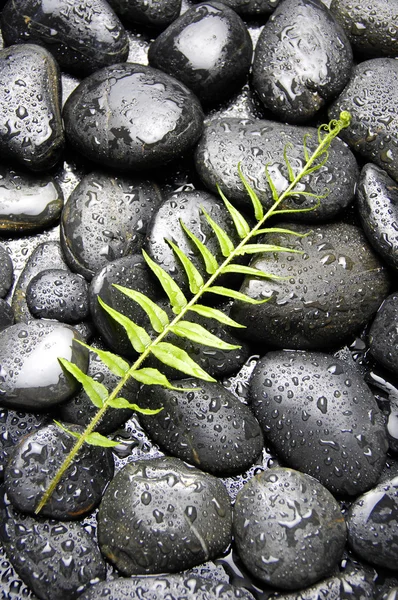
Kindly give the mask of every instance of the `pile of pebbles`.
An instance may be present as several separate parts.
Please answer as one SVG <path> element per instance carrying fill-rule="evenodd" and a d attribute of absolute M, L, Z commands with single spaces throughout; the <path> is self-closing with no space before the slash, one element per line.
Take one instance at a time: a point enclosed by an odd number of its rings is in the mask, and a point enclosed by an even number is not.
<path fill-rule="evenodd" d="M 0 433 L 0 586 L 4 600 L 160 598 L 181 599 L 391 599 L 398 597 L 398 287 L 398 5 L 395 1 L 307 0 L 163 0 L 158 2 L 110 0 L 10 0 L 0 3 L 3 47 L 0 51 Z M 182 268 L 165 239 L 171 239 L 187 252 L 203 275 L 205 269 L 179 224 L 181 219 L 219 259 L 222 255 L 201 206 L 237 241 L 231 218 L 217 192 L 217 186 L 252 221 L 251 204 L 236 170 L 238 164 L 266 208 L 273 202 L 263 169 L 266 163 L 279 192 L 289 183 L 284 148 L 295 171 L 303 165 L 303 137 L 311 150 L 317 146 L 317 127 L 345 111 L 352 113 L 352 124 L 332 144 L 326 165 L 300 182 L 298 192 L 327 195 L 317 207 L 313 196 L 292 196 L 284 209 L 314 209 L 280 215 L 265 241 L 297 251 L 254 255 L 250 265 L 284 279 L 223 276 L 221 283 L 268 302 L 256 305 L 204 298 L 243 325 L 239 330 L 195 315 L 192 319 L 231 344 L 231 351 L 214 350 L 182 339 L 179 344 L 217 381 L 207 383 L 167 368 L 163 370 L 181 391 L 126 383 L 121 396 L 145 408 L 163 408 L 157 415 L 139 415 L 128 409 L 110 409 L 97 430 L 119 443 L 114 449 L 86 445 L 38 517 L 34 512 L 40 497 L 76 439 L 53 420 L 78 435 L 97 411 L 75 380 L 64 372 L 57 358 L 67 358 L 111 390 L 118 379 L 81 341 L 121 354 L 129 362 L 136 356 L 123 329 L 102 310 L 97 297 L 147 328 L 146 313 L 112 285 L 119 284 L 143 292 L 168 311 L 167 301 L 140 253 L 143 248 L 189 294 Z M 153 357 L 147 366 L 160 367 Z"/>

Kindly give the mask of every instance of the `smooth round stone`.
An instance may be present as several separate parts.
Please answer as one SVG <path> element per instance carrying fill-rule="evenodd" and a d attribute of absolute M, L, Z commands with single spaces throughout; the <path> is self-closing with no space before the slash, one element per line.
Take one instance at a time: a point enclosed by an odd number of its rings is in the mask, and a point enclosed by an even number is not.
<path fill-rule="evenodd" d="M 89 317 L 89 306 L 88 285 L 85 279 L 81 275 L 64 270 L 58 269 L 49 269 L 38 274 L 31 280 L 27 288 L 26 297 L 28 307 L 33 316 L 37 318 L 41 318 L 52 319 L 71 324 L 77 323 Z"/>
<path fill-rule="evenodd" d="M 0 231 L 14 233 L 24 233 L 47 227 L 59 219 L 63 206 L 64 200 L 62 190 L 54 178 L 48 175 L 42 176 L 30 174 L 1 165 L 0 170 Z"/>
<path fill-rule="evenodd" d="M 92 402 L 82 387 L 80 392 L 67 401 L 56 407 L 57 417 L 67 423 L 74 423 L 86 427 L 99 410 Z M 103 384 L 109 391 L 113 390 L 120 381 L 120 377 L 113 374 L 109 369 L 101 360 L 95 351 L 90 351 L 89 358 L 89 366 L 86 373 L 96 381 Z M 95 430 L 105 435 L 114 431 L 132 416 L 133 412 L 131 409 L 119 409 L 109 408 Z M 137 395 L 139 384 L 131 378 L 128 383 L 123 388 L 119 395 L 132 403 L 137 403 Z M 99 350 L 107 350 L 103 346 Z M 92 344 L 91 348 L 98 347 Z"/>
<path fill-rule="evenodd" d="M 100 305 L 98 299 L 99 298 L 109 306 L 126 316 L 137 324 L 145 328 L 150 324 L 145 312 L 139 305 L 114 287 L 115 284 L 141 292 L 154 301 L 158 301 L 160 294 L 160 290 L 150 272 L 142 255 L 134 254 L 116 260 L 110 263 L 98 272 L 92 280 L 89 292 L 91 317 L 102 338 L 112 350 L 128 357 L 136 357 L 137 356 L 123 327 L 116 322 Z"/>
<path fill-rule="evenodd" d="M 369 333 L 369 341 L 370 351 L 376 360 L 394 374 L 398 374 L 398 293 L 394 293 L 387 297 L 379 309 L 371 326 Z"/>
<path fill-rule="evenodd" d="M 375 249 L 391 267 L 398 271 L 398 185 L 384 170 L 369 162 L 362 169 L 356 193 L 358 212 L 361 224 L 370 242 Z"/>
<path fill-rule="evenodd" d="M 14 312 L 12 308 L 4 299 L 0 299 L 0 331 L 8 327 L 14 323 L 15 319 L 14 318 Z"/>
<path fill-rule="evenodd" d="M 36 430 L 48 422 L 48 416 L 43 414 L 30 413 L 23 411 L 15 411 L 10 409 L 0 408 L 0 480 L 4 479 L 4 470 L 13 451 L 15 445 L 19 442 L 21 438 Z"/>
<path fill-rule="evenodd" d="M 4 298 L 7 294 L 12 286 L 14 277 L 14 271 L 12 259 L 4 246 L 0 245 L 0 298 Z"/>
<path fill-rule="evenodd" d="M 247 27 L 235 11 L 217 1 L 208 1 L 195 6 L 185 12 L 157 37 L 148 50 L 148 58 L 151 65 L 175 77 L 191 89 L 204 104 L 213 104 L 231 96 L 233 92 L 242 86 L 248 75 L 252 57 L 252 42 Z"/>
<path fill-rule="evenodd" d="M 76 438 L 64 431 L 54 422 L 24 437 L 20 443 L 16 446 L 6 467 L 4 476 L 6 491 L 11 502 L 18 511 L 34 514 L 44 492 L 48 487 L 66 457 L 76 442 Z M 40 514 L 54 519 L 67 520 L 79 519 L 83 515 L 92 511 L 100 501 L 106 486 L 112 478 L 114 470 L 114 462 L 111 449 L 85 444 L 61 480 L 53 494 L 43 508 Z M 84 428 L 75 425 L 68 425 L 69 430 L 82 435 Z"/>
<path fill-rule="evenodd" d="M 340 135 L 351 147 L 368 161 L 373 162 L 386 171 L 393 179 L 398 180 L 398 109 L 396 101 L 398 90 L 398 61 L 390 58 L 379 58 L 362 62 L 353 69 L 351 80 L 344 90 L 330 108 L 329 113 L 330 118 L 335 118 L 344 110 L 350 112 L 352 118 L 349 129 L 342 130 Z"/>
<path fill-rule="evenodd" d="M 119 19 L 105 0 L 85 0 L 84 4 L 76 0 L 69 0 L 65 6 L 65 0 L 9 0 L 2 11 L 1 20 L 2 35 L 7 46 L 19 43 L 34 43 L 45 47 L 54 57 L 61 68 L 82 74 L 89 74 L 103 67 L 127 60 L 129 49 L 128 36 Z"/>
<path fill-rule="evenodd" d="M 67 599 L 77 598 L 87 588 L 106 577 L 106 566 L 94 537 L 79 523 L 71 522 L 58 522 L 28 515 L 22 515 L 13 508 L 3 490 L 0 500 L 0 538 L 9 559 L 18 575 L 26 582 L 33 593 L 42 600 L 53 600 L 57 597 Z"/>
<path fill-rule="evenodd" d="M 250 467 L 261 453 L 263 446 L 263 438 L 260 427 L 249 408 L 238 400 L 232 393 L 219 383 L 213 383 L 191 378 L 173 383 L 179 387 L 193 388 L 193 391 L 178 391 L 150 386 L 143 386 L 138 397 L 138 404 L 144 408 L 157 408 L 162 407 L 162 411 L 154 415 L 139 414 L 139 420 L 153 441 L 166 452 L 215 475 L 240 473 Z"/>
<path fill-rule="evenodd" d="M 276 351 L 266 354 L 256 365 L 250 383 L 249 394 L 252 409 L 263 429 L 267 441 L 272 444 L 280 458 L 289 466 L 313 476 L 333 493 L 355 495 L 368 489 L 377 482 L 385 463 L 388 446 L 385 421 L 372 393 L 361 377 L 345 362 L 327 354 L 311 352 Z"/>
<path fill-rule="evenodd" d="M 237 13 L 242 16 L 251 18 L 267 16 L 274 11 L 279 4 L 280 0 L 219 0 L 224 4 L 230 7 Z"/>
<path fill-rule="evenodd" d="M 158 577 L 138 577 L 122 578 L 97 584 L 81 596 L 79 596 L 80 600 L 99 600 L 103 598 L 113 599 L 138 600 L 139 596 L 154 600 L 165 600 L 165 591 L 171 600 L 186 600 L 192 598 L 196 600 L 233 600 L 237 599 L 254 600 L 254 596 L 242 587 L 236 587 L 227 583 L 209 579 L 188 573 L 188 574 L 159 575 Z"/>
<path fill-rule="evenodd" d="M 308 226 L 285 223 L 280 225 L 308 236 L 300 239 L 288 234 L 270 234 L 266 236 L 266 243 L 299 250 L 303 254 L 275 253 L 264 253 L 255 256 L 250 265 L 267 273 L 285 277 L 285 280 L 272 280 L 247 277 L 239 290 L 255 299 L 270 299 L 265 303 L 254 305 L 235 300 L 230 316 L 247 327 L 238 333 L 251 341 L 269 344 L 281 348 L 308 349 L 329 349 L 337 346 L 352 336 L 373 316 L 388 293 L 389 279 L 386 269 L 374 253 L 361 230 L 357 226 L 340 223 L 334 223 L 313 227 L 311 231 Z"/>
<path fill-rule="evenodd" d="M 131 25 L 141 24 L 162 29 L 170 24 L 179 16 L 181 7 L 181 0 L 163 0 L 160 2 L 157 0 L 127 0 L 109 0 L 108 3 L 123 21 Z"/>
<path fill-rule="evenodd" d="M 253 85 L 266 109 L 270 110 L 278 119 L 292 123 L 301 123 L 309 120 L 326 104 L 340 93 L 349 80 L 353 62 L 351 46 L 343 29 L 335 20 L 320 0 L 286 0 L 278 6 L 261 31 L 255 50 L 253 65 Z"/>
<path fill-rule="evenodd" d="M 393 478 L 378 485 L 358 498 L 351 506 L 347 514 L 348 542 L 357 555 L 371 564 L 391 569 L 397 570 L 398 541 L 396 531 L 398 516 L 398 478 Z"/>
<path fill-rule="evenodd" d="M 268 208 L 273 204 L 272 194 L 266 178 L 264 165 L 268 164 L 270 174 L 280 195 L 289 185 L 289 176 L 284 157 L 284 151 L 287 144 L 292 144 L 286 151 L 295 173 L 304 166 L 303 140 L 305 135 L 310 134 L 307 144 L 310 153 L 317 147 L 317 129 L 310 127 L 304 127 L 260 119 L 243 119 L 235 117 L 216 118 L 207 124 L 195 152 L 195 165 L 198 173 L 204 184 L 212 191 L 217 193 L 217 183 L 229 200 L 237 202 L 251 214 L 253 213 L 252 204 L 238 173 L 238 164 L 241 164 L 242 172 L 260 199 L 263 205 Z M 336 137 L 329 151 L 329 157 L 326 165 L 312 174 L 298 185 L 298 190 L 322 195 L 329 189 L 327 197 L 322 199 L 319 207 L 310 212 L 290 216 L 293 220 L 305 219 L 306 222 L 318 220 L 329 220 L 339 214 L 352 201 L 358 174 L 358 169 L 355 157 L 346 145 Z M 287 208 L 312 208 L 318 203 L 316 199 L 300 195 L 290 199 L 282 205 Z"/>
<path fill-rule="evenodd" d="M 234 510 L 233 530 L 239 555 L 248 570 L 261 581 L 275 587 L 290 590 L 303 588 L 330 574 L 342 555 L 346 540 L 346 525 L 338 503 L 328 491 L 316 480 L 308 475 L 290 469 L 277 467 L 263 472 L 249 480 L 238 494 Z"/>
<path fill-rule="evenodd" d="M 42 171 L 52 167 L 59 161 L 64 145 L 64 136 L 60 108 L 61 93 L 59 68 L 52 55 L 45 49 L 33 44 L 21 44 L 0 50 L 0 153 L 8 159 L 13 159 L 34 171 Z"/>
<path fill-rule="evenodd" d="M 182 83 L 156 69 L 133 63 L 127 63 L 101 69 L 84 80 L 69 97 L 65 105 L 63 114 L 67 139 L 72 147 L 94 162 L 120 170 L 136 170 L 159 166 L 183 154 L 195 144 L 202 132 L 203 122 L 203 114 L 199 101 Z"/>
<path fill-rule="evenodd" d="M 145 237 L 147 226 L 161 199 L 160 192 L 153 182 L 111 176 L 98 172 L 85 175 L 66 202 L 62 215 L 61 228 L 61 243 L 67 261 L 72 269 L 90 280 L 97 271 L 113 260 L 140 251 Z"/>
<path fill-rule="evenodd" d="M 28 307 L 26 298 L 27 288 L 31 280 L 37 275 L 43 271 L 50 269 L 59 269 L 68 270 L 68 266 L 65 261 L 59 241 L 49 241 L 38 245 L 32 252 L 25 264 L 16 284 L 12 298 L 12 305 L 15 315 L 16 322 L 27 322 L 33 319 Z"/>
<path fill-rule="evenodd" d="M 380 57 L 384 56 L 393 57 L 398 56 L 398 40 L 397 36 L 398 20 L 398 5 L 396 1 L 386 0 L 374 0 L 370 3 L 362 2 L 353 2 L 349 0 L 331 0 L 330 10 L 335 18 L 345 30 L 353 49 L 360 57 Z"/>
<path fill-rule="evenodd" d="M 75 341 L 82 339 L 76 330 L 70 326 L 52 321 L 43 321 L 26 323 L 17 323 L 0 332 L 0 360 L 1 368 L 0 401 L 3 406 L 19 409 L 35 411 L 48 408 L 65 400 L 77 392 L 78 386 L 76 381 L 71 377 L 65 375 L 58 358 L 64 358 L 75 364 L 86 373 L 88 364 L 88 353 L 86 349 Z"/>
<path fill-rule="evenodd" d="M 116 475 L 108 487 L 101 503 L 98 515 L 98 539 L 102 553 L 126 576 L 180 571 L 217 557 L 223 552 L 231 541 L 232 516 L 229 496 L 222 482 L 216 478 L 184 463 L 177 458 L 160 458 L 129 463 Z"/>

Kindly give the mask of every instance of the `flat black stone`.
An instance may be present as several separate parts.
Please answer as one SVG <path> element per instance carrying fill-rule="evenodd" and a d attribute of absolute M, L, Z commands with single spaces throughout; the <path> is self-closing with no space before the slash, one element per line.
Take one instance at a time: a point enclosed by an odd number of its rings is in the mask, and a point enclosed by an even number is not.
<path fill-rule="evenodd" d="M 14 312 L 12 308 L 5 300 L 1 298 L 0 301 L 0 331 L 13 324 L 15 319 L 14 318 Z"/>
<path fill-rule="evenodd" d="M 398 320 L 398 293 L 394 293 L 387 297 L 379 309 L 369 331 L 369 341 L 370 351 L 376 360 L 394 374 L 398 374 L 398 330 L 397 326 Z"/>
<path fill-rule="evenodd" d="M 151 27 L 162 29 L 166 27 L 176 19 L 180 13 L 181 7 L 181 0 L 163 0 L 160 2 L 157 0 L 127 0 L 109 0 L 109 4 L 123 21 L 130 25 L 142 24 Z"/>
<path fill-rule="evenodd" d="M 0 297 L 1 299 L 5 297 L 9 291 L 12 285 L 14 277 L 14 271 L 12 259 L 4 246 L 0 245 Z"/>

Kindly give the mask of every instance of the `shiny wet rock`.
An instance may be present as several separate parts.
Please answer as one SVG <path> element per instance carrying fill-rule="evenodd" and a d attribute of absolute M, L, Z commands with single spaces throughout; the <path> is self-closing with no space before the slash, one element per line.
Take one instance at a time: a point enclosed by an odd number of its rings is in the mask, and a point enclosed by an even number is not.
<path fill-rule="evenodd" d="M 14 277 L 14 271 L 12 259 L 4 246 L 0 245 L 0 298 L 4 298 L 9 291 L 13 283 Z"/>
<path fill-rule="evenodd" d="M 338 503 L 326 488 L 313 478 L 297 471 L 279 467 L 271 469 L 253 477 L 239 492 L 235 506 L 233 531 L 239 555 L 248 570 L 261 581 L 276 587 L 289 590 L 305 587 L 330 574 L 341 558 L 346 539 L 346 525 Z"/>
<path fill-rule="evenodd" d="M 385 420 L 370 389 L 353 367 L 338 359 L 322 353 L 289 351 L 268 352 L 256 365 L 250 383 L 249 394 L 252 408 L 263 429 L 266 440 L 272 444 L 278 455 L 289 466 L 309 474 L 317 479 L 334 494 L 356 495 L 370 488 L 377 482 L 385 463 L 388 446 Z"/>
<path fill-rule="evenodd" d="M 12 308 L 8 302 L 0 297 L 0 331 L 8 327 L 13 324 L 15 320 L 14 317 L 14 313 Z"/>
<path fill-rule="evenodd" d="M 175 457 L 129 462 L 115 477 L 106 490 L 98 515 L 98 537 L 101 550 L 123 575 L 150 574 L 179 571 L 200 564 L 206 560 L 213 559 L 225 550 L 231 540 L 232 517 L 229 496 L 223 484 L 216 478 L 184 463 Z"/>
<path fill-rule="evenodd" d="M 384 301 L 376 315 L 369 332 L 370 351 L 376 360 L 394 374 L 398 373 L 398 331 L 397 327 L 398 319 L 398 293 L 393 293 Z"/>
<path fill-rule="evenodd" d="M 157 1 L 135 0 L 126 2 L 125 0 L 109 0 L 109 4 L 118 15 L 123 22 L 129 25 L 143 24 L 155 28 L 162 29 L 166 27 L 178 17 L 181 9 L 181 0 L 167 0 Z"/>
<path fill-rule="evenodd" d="M 14 507 L 20 511 L 33 514 L 41 499 L 43 491 L 47 489 L 61 464 L 77 440 L 54 423 L 52 423 L 33 432 L 24 438 L 15 448 L 5 470 L 5 485 L 8 496 Z M 114 464 L 111 449 L 86 444 L 79 453 L 72 466 L 68 468 L 53 494 L 42 510 L 40 514 L 46 517 L 63 520 L 74 520 L 93 510 L 100 501 L 106 486 L 113 476 Z M 69 424 L 69 430 L 80 434 L 84 431 L 82 427 Z"/>

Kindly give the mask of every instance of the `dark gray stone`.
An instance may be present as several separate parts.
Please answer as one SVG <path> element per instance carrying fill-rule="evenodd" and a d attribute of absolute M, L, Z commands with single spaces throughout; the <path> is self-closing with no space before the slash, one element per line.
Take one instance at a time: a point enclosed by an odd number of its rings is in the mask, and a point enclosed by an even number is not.
<path fill-rule="evenodd" d="M 15 320 L 14 316 L 14 312 L 11 306 L 4 299 L 0 299 L 0 331 L 13 324 Z"/>
<path fill-rule="evenodd" d="M 280 0 L 221 0 L 222 3 L 232 8 L 235 12 L 244 17 L 253 18 L 267 16 L 272 13 L 279 4 Z"/>
<path fill-rule="evenodd" d="M 175 457 L 130 462 L 116 475 L 105 492 L 98 515 L 98 537 L 101 551 L 124 575 L 151 574 L 180 571 L 216 557 L 225 550 L 231 540 L 232 517 L 229 496 L 223 484 L 216 478 L 184 463 Z"/>
<path fill-rule="evenodd" d="M 253 65 L 253 84 L 265 107 L 284 122 L 299 123 L 308 121 L 326 104 L 340 93 L 349 80 L 353 63 L 351 46 L 344 31 L 320 0 L 285 0 L 276 9 L 262 30 L 256 46 Z"/>
<path fill-rule="evenodd" d="M 185 12 L 162 33 L 155 40 L 150 46 L 148 56 L 151 65 L 177 78 L 193 91 L 204 104 L 215 104 L 231 96 L 233 92 L 243 85 L 248 75 L 252 58 L 252 41 L 246 26 L 235 11 L 217 1 L 208 1 L 195 6 Z"/>
<path fill-rule="evenodd" d="M 292 125 L 259 119 L 240 119 L 233 116 L 211 120 L 206 126 L 195 153 L 195 163 L 198 174 L 208 188 L 216 193 L 218 184 L 229 200 L 237 202 L 251 214 L 253 211 L 251 202 L 238 174 L 239 162 L 244 175 L 260 199 L 263 205 L 269 208 L 273 202 L 272 194 L 265 175 L 265 165 L 269 164 L 269 172 L 279 193 L 285 190 L 289 184 L 288 172 L 284 159 L 284 152 L 286 145 L 293 145 L 286 150 L 294 172 L 298 172 L 304 165 L 303 140 L 305 135 L 310 134 L 307 143 L 309 151 L 314 151 L 318 144 L 317 132 L 315 128 Z M 291 215 L 291 219 L 308 221 L 329 220 L 337 216 L 353 199 L 358 173 L 356 160 L 349 148 L 340 140 L 336 138 L 330 148 L 327 166 L 313 173 L 299 184 L 298 190 L 322 195 L 328 190 L 327 195 L 313 211 L 301 214 Z M 283 204 L 283 208 L 313 208 L 317 203 L 316 199 L 300 195 L 289 199 Z"/>
<path fill-rule="evenodd" d="M 138 64 L 126 63 L 102 69 L 83 80 L 66 101 L 63 114 L 67 139 L 71 146 L 93 161 L 120 170 L 139 170 L 145 168 L 154 168 L 182 155 L 195 144 L 202 132 L 203 114 L 199 101 L 182 83 L 156 69 Z"/>
<path fill-rule="evenodd" d="M 49 486 L 57 471 L 76 442 L 76 438 L 63 430 L 53 422 L 25 436 L 15 448 L 4 472 L 5 487 L 10 501 L 17 510 L 26 513 L 34 514 L 44 492 Z M 78 454 L 73 463 L 67 470 L 51 496 L 40 512 L 42 516 L 62 520 L 72 520 L 79 519 L 85 514 L 92 511 L 100 501 L 106 486 L 112 478 L 114 470 L 114 461 L 111 449 L 85 444 Z M 68 425 L 69 429 L 75 433 L 81 434 L 85 429 L 76 425 Z"/>
<path fill-rule="evenodd" d="M 9 291 L 13 283 L 14 277 L 14 271 L 12 259 L 4 246 L 0 245 L 0 297 L 1 299 L 5 297 Z"/>
<path fill-rule="evenodd" d="M 192 464 L 205 471 L 218 475 L 224 475 L 242 472 L 251 466 L 261 453 L 263 445 L 263 437 L 258 423 L 247 406 L 238 400 L 232 393 L 219 383 L 214 383 L 188 378 L 173 384 L 179 387 L 196 388 L 195 391 L 183 392 L 150 386 L 143 386 L 138 397 L 138 404 L 144 408 L 163 408 L 157 415 L 139 415 L 139 419 L 153 441 L 159 444 L 162 450 Z"/>
<path fill-rule="evenodd" d="M 60 111 L 61 93 L 59 68 L 52 55 L 45 49 L 33 44 L 21 44 L 0 50 L 0 153 L 8 159 L 15 160 L 31 170 L 38 171 L 49 169 L 59 161 L 64 145 L 64 136 Z"/>
<path fill-rule="evenodd" d="M 394 293 L 387 297 L 379 309 L 371 326 L 369 333 L 369 341 L 370 351 L 376 360 L 394 374 L 398 374 L 398 293 Z"/>
<path fill-rule="evenodd" d="M 346 540 L 346 525 L 338 503 L 330 493 L 315 479 L 305 474 L 289 469 L 277 467 L 264 472 L 252 478 L 238 494 L 234 510 L 233 530 L 239 555 L 248 570 L 256 577 L 269 585 L 288 590 L 303 588 L 329 575 L 341 558 Z"/>
<path fill-rule="evenodd" d="M 181 7 L 181 0 L 109 0 L 109 4 L 123 21 L 130 25 L 141 24 L 156 28 L 162 29 L 166 27 L 178 17 Z"/>
<path fill-rule="evenodd" d="M 2 34 L 6 45 L 31 43 L 43 46 L 52 54 L 61 68 L 86 75 L 106 66 L 126 61 L 128 56 L 129 48 L 128 36 L 120 21 L 107 2 L 103 0 L 85 0 L 84 4 L 76 0 L 53 0 L 49 3 L 45 0 L 9 0 L 2 11 L 1 18 Z"/>
<path fill-rule="evenodd" d="M 263 429 L 267 441 L 272 444 L 280 458 L 289 466 L 309 474 L 317 479 L 334 494 L 358 494 L 368 489 L 377 482 L 385 463 L 388 446 L 385 421 L 373 395 L 363 380 L 347 363 L 323 353 L 287 351 L 267 353 L 256 366 L 250 384 L 251 406 Z"/>
<path fill-rule="evenodd" d="M 283 280 L 273 280 L 247 277 L 239 290 L 255 299 L 270 299 L 265 303 L 254 305 L 235 300 L 230 316 L 247 328 L 238 332 L 252 341 L 269 344 L 281 348 L 310 349 L 329 349 L 337 346 L 352 336 L 373 316 L 388 293 L 389 287 L 389 277 L 386 268 L 374 253 L 359 227 L 342 223 L 335 223 L 313 227 L 283 223 L 283 227 L 303 233 L 308 233 L 307 237 L 299 238 L 286 234 L 268 234 L 264 242 L 298 250 L 300 254 L 262 252 L 251 261 L 251 266 L 265 272 L 287 278 Z"/>

